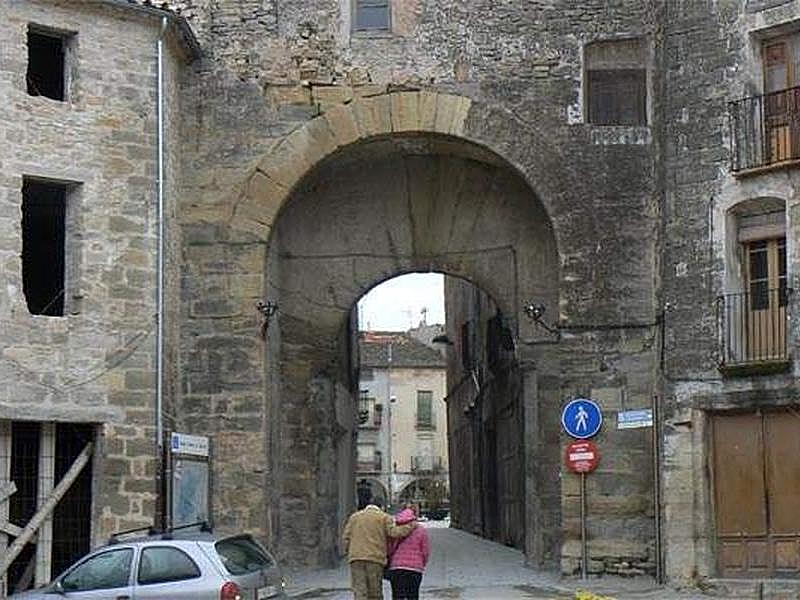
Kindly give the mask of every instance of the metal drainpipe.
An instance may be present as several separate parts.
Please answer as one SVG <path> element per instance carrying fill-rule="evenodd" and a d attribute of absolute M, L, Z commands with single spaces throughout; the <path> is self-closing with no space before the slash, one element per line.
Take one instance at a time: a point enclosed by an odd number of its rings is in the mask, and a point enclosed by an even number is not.
<path fill-rule="evenodd" d="M 158 225 L 157 238 L 157 306 L 156 319 L 157 323 L 156 340 L 156 396 L 155 409 L 158 462 L 161 466 L 159 470 L 162 481 L 157 482 L 160 491 L 165 489 L 162 485 L 164 472 L 163 405 L 164 333 L 164 239 L 165 232 L 164 221 L 164 175 L 165 171 L 164 158 L 164 73 L 163 56 L 164 38 L 168 24 L 168 17 L 162 17 L 160 33 L 157 42 L 157 183 L 157 221 Z"/>

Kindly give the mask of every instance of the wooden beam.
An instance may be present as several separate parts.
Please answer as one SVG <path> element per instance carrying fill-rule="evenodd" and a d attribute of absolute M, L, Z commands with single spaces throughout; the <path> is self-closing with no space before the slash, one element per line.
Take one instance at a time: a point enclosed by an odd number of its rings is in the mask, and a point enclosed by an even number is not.
<path fill-rule="evenodd" d="M 19 527 L 11 523 L 6 521 L 7 522 L 0 522 L 0 532 L 3 532 L 13 537 L 18 537 L 22 532 L 22 528 Z"/>
<path fill-rule="evenodd" d="M 37 498 L 37 509 L 41 509 L 53 490 L 55 477 L 56 425 L 52 422 L 41 423 L 40 441 L 39 448 Z M 36 546 L 34 579 L 35 587 L 39 587 L 49 582 L 51 577 L 51 562 L 53 537 L 52 530 L 52 512 L 44 520 L 38 530 L 38 540 Z"/>
<path fill-rule="evenodd" d="M 0 577 L 4 576 L 11 564 L 34 535 L 42 523 L 52 512 L 60 500 L 77 478 L 91 457 L 93 445 L 90 441 L 75 460 L 70 468 L 42 506 L 24 528 L 20 536 L 16 538 L 0 561 Z"/>
<path fill-rule="evenodd" d="M 17 490 L 15 482 L 11 481 L 7 481 L 3 482 L 0 482 L 0 503 L 3 503 L 9 500 L 10 496 L 14 494 Z M 0 446 L 2 443 L 0 440 Z"/>

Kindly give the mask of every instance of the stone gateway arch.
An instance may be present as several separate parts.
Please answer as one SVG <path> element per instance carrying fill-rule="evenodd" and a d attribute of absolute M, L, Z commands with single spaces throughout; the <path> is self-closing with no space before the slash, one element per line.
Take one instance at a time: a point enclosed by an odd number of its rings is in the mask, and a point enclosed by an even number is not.
<path fill-rule="evenodd" d="M 532 123 L 464 97 L 421 91 L 404 91 L 361 98 L 335 106 L 276 142 L 259 159 L 228 203 L 225 221 L 216 225 L 224 240 L 188 244 L 212 255 L 233 274 L 224 281 L 225 302 L 240 307 L 267 298 L 280 308 L 266 327 L 265 341 L 216 335 L 213 344 L 246 358 L 228 366 L 244 377 L 219 383 L 219 395 L 231 389 L 248 398 L 225 417 L 239 423 L 236 408 L 242 406 L 241 430 L 264 454 L 244 457 L 223 446 L 216 456 L 215 483 L 222 492 L 215 510 L 223 522 L 243 523 L 255 528 L 293 564 L 330 565 L 336 561 L 339 525 L 353 507 L 356 368 L 352 351 L 355 330 L 351 310 L 359 298 L 376 284 L 402 273 L 434 270 L 469 281 L 491 298 L 513 337 L 514 359 L 505 390 L 512 390 L 504 422 L 450 440 L 451 454 L 471 454 L 498 444 L 498 438 L 515 440 L 513 465 L 503 465 L 498 451 L 486 452 L 488 473 L 498 470 L 496 495 L 515 490 L 514 506 L 483 506 L 476 518 L 496 532 L 496 538 L 523 548 L 531 562 L 557 568 L 565 541 L 562 524 L 574 507 L 565 500 L 560 474 L 559 416 L 565 358 L 575 350 L 523 316 L 523 304 L 531 300 L 546 306 L 555 320 L 563 310 L 570 283 L 564 279 L 565 250 L 560 227 L 570 230 L 569 185 L 575 177 L 565 170 L 565 163 Z M 478 481 L 453 481 L 452 495 L 469 494 Z M 201 352 L 214 352 L 202 334 L 193 339 Z"/>

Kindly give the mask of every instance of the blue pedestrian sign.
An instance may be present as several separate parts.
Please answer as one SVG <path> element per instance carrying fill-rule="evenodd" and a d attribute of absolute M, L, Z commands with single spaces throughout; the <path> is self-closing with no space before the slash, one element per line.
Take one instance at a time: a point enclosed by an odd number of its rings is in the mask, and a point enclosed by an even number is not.
<path fill-rule="evenodd" d="M 601 410 L 598 404 L 593 400 L 582 398 L 578 398 L 571 401 L 564 407 L 561 420 L 564 430 L 571 436 L 578 439 L 587 439 L 596 435 L 600 430 L 603 419 Z"/>

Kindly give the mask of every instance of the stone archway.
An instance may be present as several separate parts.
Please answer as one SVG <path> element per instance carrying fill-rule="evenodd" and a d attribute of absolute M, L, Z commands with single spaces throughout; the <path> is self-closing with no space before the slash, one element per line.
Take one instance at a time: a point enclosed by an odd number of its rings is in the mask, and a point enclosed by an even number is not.
<path fill-rule="evenodd" d="M 457 137 L 497 154 L 527 182 L 552 214 L 552 205 L 567 195 L 568 178 L 564 172 L 567 162 L 562 160 L 556 147 L 547 144 L 545 135 L 538 135 L 535 122 L 524 122 L 512 115 L 466 97 L 427 91 L 393 92 L 357 99 L 349 103 L 335 106 L 275 143 L 254 169 L 230 206 L 228 221 L 234 237 L 237 231 L 250 233 L 267 240 L 277 215 L 291 195 L 296 185 L 325 158 L 350 145 L 373 138 L 397 134 L 421 133 Z"/>
<path fill-rule="evenodd" d="M 348 317 L 355 301 L 378 282 L 406 272 L 435 270 L 469 280 L 489 294 L 511 320 L 519 345 L 526 454 L 524 485 L 526 492 L 525 549 L 534 560 L 558 560 L 561 490 L 546 474 L 558 469 L 559 446 L 541 443 L 541 413 L 559 402 L 557 359 L 534 343 L 544 334 L 520 315 L 521 302 L 534 299 L 555 309 L 559 304 L 560 266 L 557 229 L 548 214 L 564 195 L 568 179 L 557 153 L 535 134 L 535 126 L 469 99 L 430 92 L 402 92 L 361 99 L 331 109 L 274 145 L 233 198 L 221 232 L 225 240 L 205 243 L 205 236 L 192 248 L 208 266 L 228 264 L 224 275 L 214 276 L 227 298 L 211 307 L 226 320 L 209 320 L 196 347 L 198 368 L 214 367 L 214 376 L 199 371 L 193 380 L 238 412 L 213 426 L 218 441 L 214 476 L 220 492 L 215 498 L 218 522 L 231 527 L 245 527 L 261 535 L 292 564 L 326 565 L 335 562 L 339 524 L 353 504 L 352 453 L 353 406 Z M 235 316 L 267 297 L 281 307 L 266 331 L 265 347 L 252 338 L 251 321 Z M 238 453 L 242 440 L 265 449 L 264 456 Z M 366 203 L 357 189 L 361 184 L 377 186 Z M 387 234 L 386 223 L 395 223 L 397 236 Z M 196 412 L 187 395 L 183 412 Z M 202 432 L 206 422 L 198 418 L 193 430 Z M 265 365 L 262 375 L 253 371 L 255 365 Z"/>
<path fill-rule="evenodd" d="M 271 442 L 273 529 L 277 547 L 289 549 L 288 560 L 327 564 L 333 562 L 338 527 L 353 506 L 352 496 L 355 367 L 350 362 L 353 332 L 351 310 L 358 298 L 378 282 L 405 272 L 434 270 L 471 281 L 495 300 L 497 307 L 512 320 L 515 333 L 530 326 L 515 320 L 524 298 L 536 298 L 550 306 L 558 305 L 558 255 L 552 224 L 541 202 L 518 173 L 496 154 L 451 135 L 414 133 L 376 136 L 348 145 L 322 160 L 297 184 L 271 227 L 267 263 L 267 295 L 281 307 L 268 339 L 270 378 L 274 383 L 270 415 L 278 430 Z M 538 392 L 531 372 L 521 397 L 531 405 L 528 435 L 532 449 L 539 434 L 532 429 Z M 547 511 L 559 512 L 561 499 L 551 499 Z M 557 458 L 542 459 L 536 468 L 557 464 Z M 526 516 L 526 521 L 545 520 L 546 513 Z M 518 422 L 520 433 L 527 423 Z"/>

